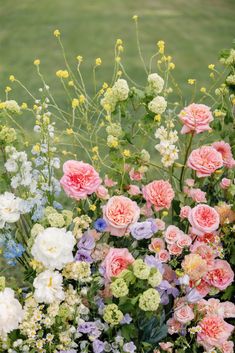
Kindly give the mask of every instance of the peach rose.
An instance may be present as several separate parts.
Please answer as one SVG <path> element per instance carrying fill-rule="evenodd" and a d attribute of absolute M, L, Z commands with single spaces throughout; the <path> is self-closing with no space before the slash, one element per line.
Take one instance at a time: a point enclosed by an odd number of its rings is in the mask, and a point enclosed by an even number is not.
<path fill-rule="evenodd" d="M 204 243 L 197 241 L 196 240 L 190 249 L 192 253 L 198 254 L 206 261 L 207 265 L 211 265 L 215 262 L 214 261 L 216 255 L 212 248 Z"/>
<path fill-rule="evenodd" d="M 222 303 L 221 304 L 221 305 L 223 309 L 223 313 L 225 313 L 222 315 L 226 318 L 235 318 L 235 304 L 231 302 L 227 301 Z"/>
<path fill-rule="evenodd" d="M 229 144 L 224 141 L 220 141 L 212 144 L 213 149 L 214 148 L 221 154 L 223 161 L 224 166 L 228 168 L 234 168 L 235 166 L 235 161 L 232 154 L 231 147 Z"/>
<path fill-rule="evenodd" d="M 182 324 L 178 321 L 173 318 L 172 318 L 167 321 L 168 331 L 169 334 L 172 335 L 179 332 L 182 328 Z"/>
<path fill-rule="evenodd" d="M 153 252 L 158 253 L 159 251 L 164 249 L 165 247 L 165 243 L 162 238 L 154 238 L 151 240 L 151 244 L 149 246 L 149 250 Z"/>
<path fill-rule="evenodd" d="M 210 269 L 206 277 L 206 281 L 212 286 L 221 290 L 223 290 L 227 288 L 233 281 L 234 277 L 234 273 L 230 265 L 227 261 L 218 259 L 216 260 L 215 260 L 213 265 Z"/>
<path fill-rule="evenodd" d="M 196 134 L 201 133 L 205 131 L 211 130 L 209 123 L 213 120 L 213 116 L 210 110 L 211 108 L 203 104 L 197 104 L 193 103 L 186 107 L 179 113 L 179 117 L 181 121 L 182 121 L 184 125 L 181 131 L 182 134 L 190 133 L 191 132 L 195 132 Z"/>
<path fill-rule="evenodd" d="M 180 248 L 177 244 L 168 244 L 167 248 L 170 254 L 171 255 L 173 255 L 177 256 L 181 254 L 183 250 L 181 246 Z"/>
<path fill-rule="evenodd" d="M 97 197 L 103 200 L 105 200 L 109 199 L 109 194 L 107 189 L 102 185 L 101 185 L 97 188 L 96 193 Z"/>
<path fill-rule="evenodd" d="M 220 317 L 218 316 L 213 315 L 209 316 L 205 316 L 199 324 L 200 328 L 201 326 L 201 331 L 198 333 L 197 338 L 197 342 L 203 346 L 206 350 L 209 350 L 215 347 L 217 348 L 221 348 L 223 344 L 227 341 L 232 332 L 234 327 L 226 322 Z"/>
<path fill-rule="evenodd" d="M 194 319 L 194 315 L 193 311 L 189 305 L 185 305 L 181 306 L 181 305 L 177 308 L 176 306 L 174 313 L 174 319 L 183 324 L 185 324 L 189 322 Z"/>
<path fill-rule="evenodd" d="M 196 235 L 200 236 L 206 233 L 210 233 L 215 231 L 218 229 L 220 220 L 218 212 L 213 208 L 207 205 L 203 204 L 200 204 L 196 206 L 190 211 L 188 219 L 192 227 L 192 233 Z"/>
<path fill-rule="evenodd" d="M 164 233 L 164 237 L 165 241 L 169 244 L 173 244 L 177 242 L 178 239 L 182 236 L 183 232 L 177 227 L 173 225 L 169 225 Z"/>
<path fill-rule="evenodd" d="M 61 185 L 68 196 L 77 200 L 84 199 L 89 195 L 93 194 L 97 190 L 101 183 L 101 179 L 100 179 L 99 175 L 94 168 L 90 165 L 81 161 L 69 160 L 63 164 L 63 170 L 64 174 L 60 181 Z"/>
<path fill-rule="evenodd" d="M 117 277 L 123 270 L 127 269 L 129 265 L 133 263 L 135 259 L 133 257 L 127 248 L 110 248 L 110 249 L 104 260 L 101 265 L 101 268 L 105 269 L 104 270 L 104 274 L 107 280 L 111 280 L 112 277 Z"/>
<path fill-rule="evenodd" d="M 210 146 L 204 146 L 197 149 L 193 150 L 189 156 L 187 163 L 188 167 L 194 170 L 196 170 L 196 173 L 197 177 L 205 177 L 209 176 L 217 170 L 223 166 L 223 160 L 221 154 L 214 148 Z"/>
<path fill-rule="evenodd" d="M 167 250 L 163 249 L 159 251 L 156 256 L 159 261 L 163 263 L 165 263 L 169 261 L 170 259 L 170 254 Z"/>
<path fill-rule="evenodd" d="M 220 183 L 220 187 L 223 189 L 228 189 L 231 184 L 231 180 L 227 178 L 223 178 Z"/>
<path fill-rule="evenodd" d="M 165 230 L 165 222 L 162 220 L 158 218 L 156 219 L 155 220 L 156 224 L 158 228 L 158 230 L 162 231 Z"/>
<path fill-rule="evenodd" d="M 130 225 L 138 221 L 140 214 L 140 210 L 137 203 L 128 198 L 124 196 L 114 196 L 109 199 L 107 204 L 103 208 L 103 217 L 107 224 L 107 231 L 111 233 L 112 235 L 117 236 L 123 236 L 127 232 Z"/>
<path fill-rule="evenodd" d="M 179 239 L 177 240 L 176 245 L 182 248 L 187 247 L 189 247 L 191 245 L 192 241 L 191 237 L 189 235 L 182 233 L 184 234 L 181 234 Z"/>
<path fill-rule="evenodd" d="M 185 273 L 185 274 L 189 275 L 190 279 L 193 281 L 197 281 L 197 280 L 202 278 L 207 272 L 207 264 L 205 260 L 198 254 L 192 254 L 192 253 L 185 256 L 183 261 L 182 263 L 182 267 Z"/>
<path fill-rule="evenodd" d="M 189 206 L 183 206 L 180 211 L 180 218 L 183 219 L 188 218 L 189 214 L 191 210 L 191 207 Z"/>
<path fill-rule="evenodd" d="M 193 200 L 194 201 L 198 203 L 203 202 L 207 202 L 206 197 L 206 192 L 203 192 L 201 189 L 197 188 L 195 189 L 190 189 L 189 194 L 189 195 Z"/>
<path fill-rule="evenodd" d="M 150 183 L 143 187 L 143 195 L 145 199 L 147 202 L 147 206 L 150 207 L 152 206 L 150 205 L 154 205 L 156 211 L 159 211 L 165 208 L 169 209 L 171 205 L 171 203 L 175 195 L 174 191 L 171 185 L 168 181 L 161 180 L 157 180 Z"/>
<path fill-rule="evenodd" d="M 128 186 L 128 191 L 127 191 L 129 195 L 135 196 L 141 194 L 141 192 L 139 186 L 135 185 L 132 185 L 132 184 Z"/>
<path fill-rule="evenodd" d="M 106 175 L 105 174 L 104 183 L 106 187 L 112 187 L 118 184 L 116 183 L 118 182 L 115 182 Z"/>

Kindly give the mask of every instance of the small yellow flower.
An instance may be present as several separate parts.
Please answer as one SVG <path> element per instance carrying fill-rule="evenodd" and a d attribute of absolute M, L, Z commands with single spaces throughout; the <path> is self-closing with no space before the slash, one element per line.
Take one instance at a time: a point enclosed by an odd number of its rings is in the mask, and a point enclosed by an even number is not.
<path fill-rule="evenodd" d="M 211 76 L 209 77 L 213 79 L 215 76 L 213 72 L 211 72 L 209 76 Z"/>
<path fill-rule="evenodd" d="M 93 155 L 92 158 L 92 160 L 97 161 L 98 160 L 98 156 L 97 155 Z"/>
<path fill-rule="evenodd" d="M 202 93 L 206 93 L 206 88 L 205 87 L 201 87 L 200 92 Z"/>
<path fill-rule="evenodd" d="M 121 57 L 119 56 L 118 55 L 115 59 L 115 60 L 118 64 L 121 60 Z"/>
<path fill-rule="evenodd" d="M 74 82 L 75 81 L 71 80 L 68 82 L 68 86 L 72 86 L 70 87 L 74 86 Z"/>
<path fill-rule="evenodd" d="M 214 70 L 215 69 L 215 65 L 213 64 L 209 64 L 208 67 L 210 70 Z"/>
<path fill-rule="evenodd" d="M 123 152 L 123 156 L 128 158 L 129 156 L 130 158 L 131 154 L 130 150 L 125 149 Z"/>
<path fill-rule="evenodd" d="M 59 30 L 57 28 L 56 31 L 55 29 L 53 33 L 55 37 L 60 37 L 61 34 Z"/>
<path fill-rule="evenodd" d="M 56 71 L 56 76 L 60 78 L 68 78 L 69 76 L 69 74 L 67 70 L 60 70 Z"/>
<path fill-rule="evenodd" d="M 34 145 L 33 148 L 33 152 L 38 153 L 40 152 L 41 148 L 40 149 L 40 144 L 38 143 Z"/>
<path fill-rule="evenodd" d="M 171 63 L 169 63 L 168 67 L 170 67 L 168 68 L 172 70 L 175 69 L 175 65 L 172 61 Z"/>
<path fill-rule="evenodd" d="M 119 45 L 118 48 L 117 48 L 119 52 L 123 52 L 124 51 L 124 47 L 121 45 Z"/>
<path fill-rule="evenodd" d="M 38 107 L 35 103 L 33 106 L 33 110 L 37 110 L 38 108 Z"/>
<path fill-rule="evenodd" d="M 132 18 L 134 21 L 138 21 L 138 15 L 134 15 Z"/>
<path fill-rule="evenodd" d="M 85 96 L 84 95 L 80 95 L 79 99 L 79 103 L 82 104 L 84 104 L 86 100 Z"/>
<path fill-rule="evenodd" d="M 15 81 L 15 76 L 14 75 L 10 75 L 9 78 L 10 81 L 13 82 Z"/>
<path fill-rule="evenodd" d="M 102 62 L 101 58 L 96 58 L 95 63 L 96 66 L 100 66 L 102 63 Z"/>
<path fill-rule="evenodd" d="M 79 100 L 76 98 L 75 97 L 72 101 L 72 108 L 74 109 L 79 106 Z"/>
<path fill-rule="evenodd" d="M 35 59 L 33 63 L 35 63 L 33 64 L 37 66 L 40 65 L 40 59 Z"/>
<path fill-rule="evenodd" d="M 107 89 L 108 87 L 108 85 L 105 81 L 102 86 L 103 89 Z"/>
<path fill-rule="evenodd" d="M 122 39 L 117 39 L 116 43 L 117 47 L 118 45 L 122 45 L 123 43 Z"/>
<path fill-rule="evenodd" d="M 159 49 L 159 53 L 162 54 L 164 54 L 165 46 L 165 42 L 162 40 L 161 40 L 157 42 L 157 45 Z"/>
<path fill-rule="evenodd" d="M 215 110 L 217 111 L 214 111 L 214 116 L 216 117 L 220 117 L 224 115 L 225 114 L 221 111 L 219 110 Z"/>
<path fill-rule="evenodd" d="M 117 76 L 121 76 L 122 75 L 122 71 L 120 70 L 117 72 Z"/>
<path fill-rule="evenodd" d="M 27 103 L 23 102 L 21 105 L 22 110 L 23 109 L 27 109 L 28 107 Z"/>
<path fill-rule="evenodd" d="M 94 146 L 92 149 L 93 154 L 94 153 L 98 153 L 98 146 Z"/>
<path fill-rule="evenodd" d="M 196 80 L 197 79 L 188 79 L 188 84 L 193 85 L 195 84 Z"/>
<path fill-rule="evenodd" d="M 168 215 L 168 211 L 163 211 L 162 214 L 163 217 L 166 217 Z"/>
<path fill-rule="evenodd" d="M 65 157 L 68 153 L 66 150 L 63 150 L 62 153 Z"/>
<path fill-rule="evenodd" d="M 5 109 L 6 105 L 6 103 L 4 102 L 0 102 L 0 109 Z"/>
<path fill-rule="evenodd" d="M 80 64 L 83 60 L 83 57 L 80 55 L 79 54 L 76 58 Z"/>
<path fill-rule="evenodd" d="M 74 132 L 72 128 L 67 128 L 66 131 L 67 135 L 71 135 L 75 133 Z"/>
<path fill-rule="evenodd" d="M 161 116 L 162 115 L 159 114 L 155 115 L 154 120 L 158 122 L 162 121 L 161 120 Z"/>
<path fill-rule="evenodd" d="M 91 204 L 89 207 L 89 208 L 91 211 L 95 211 L 96 209 L 96 205 L 95 204 Z"/>
<path fill-rule="evenodd" d="M 7 93 L 11 91 L 12 90 L 11 87 L 7 86 L 6 85 L 5 92 Z"/>
<path fill-rule="evenodd" d="M 216 172 L 214 173 L 219 175 L 223 173 L 223 170 L 221 169 L 219 169 L 215 171 Z"/>

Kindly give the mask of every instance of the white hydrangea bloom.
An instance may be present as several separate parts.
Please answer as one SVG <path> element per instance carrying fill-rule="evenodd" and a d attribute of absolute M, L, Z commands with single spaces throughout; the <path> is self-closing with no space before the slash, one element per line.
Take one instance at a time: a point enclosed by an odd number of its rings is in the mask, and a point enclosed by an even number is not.
<path fill-rule="evenodd" d="M 162 91 L 164 86 L 164 82 L 163 78 L 156 73 L 153 73 L 148 76 L 148 81 L 150 88 L 154 94 L 158 94 Z"/>
<path fill-rule="evenodd" d="M 112 88 L 114 94 L 118 101 L 123 101 L 127 99 L 128 97 L 129 91 L 129 87 L 127 81 L 124 79 L 118 79 L 115 83 L 113 87 Z"/>
<path fill-rule="evenodd" d="M 163 114 L 165 111 L 167 106 L 167 102 L 164 97 L 160 96 L 158 96 L 153 99 L 153 100 L 149 102 L 148 107 L 148 109 L 152 112 L 156 114 Z"/>
<path fill-rule="evenodd" d="M 35 289 L 34 296 L 35 300 L 39 303 L 43 303 L 50 304 L 56 301 L 60 301 L 64 300 L 65 296 L 63 289 L 63 278 L 61 274 L 57 271 L 46 270 L 38 275 L 34 280 L 33 285 Z"/>
<path fill-rule="evenodd" d="M 0 195 L 0 230 L 4 227 L 6 223 L 14 223 L 18 221 L 20 217 L 21 211 L 21 199 L 17 197 L 13 194 L 8 192 L 3 193 L 5 194 Z"/>
<path fill-rule="evenodd" d="M 21 305 L 18 300 L 14 297 L 14 291 L 10 288 L 6 288 L 2 291 L 0 291 L 0 337 L 5 336 L 12 331 L 18 328 L 19 323 L 20 323 L 23 318 L 23 310 Z"/>
<path fill-rule="evenodd" d="M 32 254 L 36 260 L 42 262 L 45 267 L 51 269 L 56 269 L 60 270 L 68 263 L 73 261 L 73 255 L 72 251 L 76 242 L 72 232 L 66 232 L 66 230 L 53 227 L 50 227 L 39 233 L 35 240 L 34 244 L 31 251 Z"/>

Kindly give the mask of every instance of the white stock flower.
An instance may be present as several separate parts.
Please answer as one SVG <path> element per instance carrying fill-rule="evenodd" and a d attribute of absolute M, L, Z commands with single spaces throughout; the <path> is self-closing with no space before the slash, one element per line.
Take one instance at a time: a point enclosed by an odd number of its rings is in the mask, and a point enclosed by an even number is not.
<path fill-rule="evenodd" d="M 148 107 L 148 109 L 152 112 L 156 114 L 161 114 L 165 112 L 167 106 L 167 102 L 164 97 L 160 96 L 158 96 L 153 99 L 153 100 L 149 102 Z"/>
<path fill-rule="evenodd" d="M 0 229 L 2 229 L 5 225 L 5 223 L 14 223 L 18 221 L 20 217 L 20 207 L 21 199 L 17 197 L 13 194 L 8 192 L 3 193 L 5 194 L 0 195 Z"/>
<path fill-rule="evenodd" d="M 0 336 L 4 336 L 10 332 L 18 328 L 19 323 L 20 323 L 23 318 L 23 314 L 24 314 L 22 307 L 18 300 L 14 297 L 14 291 L 10 288 L 5 288 L 5 290 L 4 291 L 0 291 Z"/>
<path fill-rule="evenodd" d="M 33 285 L 35 289 L 34 296 L 35 300 L 39 303 L 43 303 L 50 304 L 54 302 L 55 301 L 60 301 L 64 300 L 65 295 L 63 289 L 63 278 L 61 274 L 57 271 L 46 270 L 38 275 L 34 280 Z"/>
<path fill-rule="evenodd" d="M 38 261 L 42 262 L 46 268 L 55 269 L 61 270 L 66 264 L 73 261 L 73 255 L 72 251 L 74 246 L 76 242 L 72 232 L 66 232 L 66 230 L 53 227 L 50 227 L 39 233 L 35 240 L 34 244 L 31 251 L 34 258 Z"/>
<path fill-rule="evenodd" d="M 156 73 L 153 73 L 148 76 L 148 82 L 150 87 L 154 94 L 157 94 L 161 92 L 163 88 L 164 84 L 164 82 L 163 78 Z"/>
<path fill-rule="evenodd" d="M 113 87 L 112 86 L 112 90 L 118 101 L 123 101 L 127 99 L 128 98 L 129 90 L 128 84 L 126 80 L 122 79 L 118 79 L 115 83 Z"/>

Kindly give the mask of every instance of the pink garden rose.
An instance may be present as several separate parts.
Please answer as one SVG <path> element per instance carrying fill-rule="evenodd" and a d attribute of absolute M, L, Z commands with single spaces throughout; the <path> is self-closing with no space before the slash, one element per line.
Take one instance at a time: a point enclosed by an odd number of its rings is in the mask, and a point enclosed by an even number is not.
<path fill-rule="evenodd" d="M 159 211 L 165 208 L 168 209 L 171 207 L 171 203 L 175 195 L 174 191 L 171 185 L 168 181 L 161 180 L 157 180 L 150 183 L 143 187 L 143 195 L 145 199 L 147 202 L 147 206 L 149 207 L 154 206 L 156 211 Z"/>
<path fill-rule="evenodd" d="M 158 253 L 159 251 L 164 249 L 165 247 L 165 243 L 163 239 L 161 238 L 154 238 L 151 240 L 151 244 L 149 246 L 149 250 L 153 252 Z"/>
<path fill-rule="evenodd" d="M 106 187 L 112 187 L 118 184 L 116 183 L 118 182 L 115 182 L 106 175 L 105 174 L 104 183 Z"/>
<path fill-rule="evenodd" d="M 189 206 L 183 206 L 180 211 L 180 218 L 183 219 L 188 218 L 189 214 L 191 210 L 191 207 Z"/>
<path fill-rule="evenodd" d="M 193 150 L 189 156 L 187 163 L 187 166 L 192 169 L 196 171 L 197 177 L 205 177 L 209 176 L 217 170 L 223 166 L 223 162 L 222 155 L 214 148 L 210 146 L 204 146 L 197 149 Z"/>
<path fill-rule="evenodd" d="M 233 281 L 234 277 L 234 273 L 230 265 L 227 261 L 218 259 L 216 259 L 213 265 L 210 269 L 206 277 L 206 281 L 212 286 L 219 289 L 219 290 L 223 290 L 227 288 Z"/>
<path fill-rule="evenodd" d="M 174 243 L 175 244 L 168 244 L 167 249 L 169 250 L 169 254 L 172 255 L 177 256 L 181 254 L 183 250 L 183 248 Z"/>
<path fill-rule="evenodd" d="M 199 254 L 206 262 L 208 266 L 211 265 L 209 266 L 213 265 L 216 255 L 214 251 L 211 246 L 208 245 L 199 241 L 195 241 L 191 247 L 190 246 L 190 251 L 195 254 Z"/>
<path fill-rule="evenodd" d="M 231 184 L 231 180 L 227 178 L 223 178 L 220 183 L 220 186 L 221 188 L 226 190 L 227 189 L 228 189 Z"/>
<path fill-rule="evenodd" d="M 135 196 L 141 194 L 141 190 L 140 190 L 139 186 L 131 184 L 131 185 L 128 186 L 128 191 L 127 191 L 129 195 Z"/>
<path fill-rule="evenodd" d="M 172 353 L 173 349 L 173 345 L 174 347 L 173 343 L 169 342 L 159 342 L 159 345 L 163 351 L 170 353 Z"/>
<path fill-rule="evenodd" d="M 135 169 L 131 169 L 129 173 L 130 179 L 133 181 L 141 181 L 143 177 L 143 173 L 142 173 L 138 171 L 133 170 Z"/>
<path fill-rule="evenodd" d="M 179 332 L 182 328 L 182 324 L 178 321 L 173 318 L 170 318 L 167 322 L 168 329 L 168 333 L 171 335 L 172 335 Z"/>
<path fill-rule="evenodd" d="M 109 199 L 107 204 L 103 208 L 103 217 L 106 222 L 108 226 L 106 230 L 115 236 L 123 236 L 128 230 L 130 225 L 135 223 L 138 221 L 140 214 L 140 210 L 137 203 L 128 198 L 124 196 L 114 196 Z"/>
<path fill-rule="evenodd" d="M 192 227 L 192 233 L 200 236 L 206 233 L 211 233 L 217 230 L 219 226 L 220 221 L 218 212 L 213 208 L 205 204 L 200 204 L 191 209 L 188 219 Z"/>
<path fill-rule="evenodd" d="M 202 345 L 204 349 L 209 350 L 215 347 L 217 348 L 221 348 L 223 344 L 227 341 L 232 332 L 234 327 L 226 322 L 220 317 L 215 315 L 210 315 L 212 316 L 205 316 L 199 324 L 200 328 L 201 326 L 201 331 L 198 333 L 197 338 L 198 343 Z"/>
<path fill-rule="evenodd" d="M 177 227 L 173 225 L 169 225 L 164 233 L 164 237 L 165 241 L 169 244 L 173 244 L 177 242 L 178 239 L 182 236 L 183 232 Z"/>
<path fill-rule="evenodd" d="M 103 200 L 105 200 L 109 199 L 109 194 L 107 189 L 102 185 L 101 185 L 97 188 L 96 193 L 97 197 Z"/>
<path fill-rule="evenodd" d="M 97 190 L 101 183 L 101 179 L 100 179 L 99 175 L 94 168 L 90 165 L 81 161 L 69 160 L 63 164 L 63 170 L 64 174 L 60 181 L 61 185 L 68 196 L 77 200 L 84 199 L 89 195 L 93 194 Z"/>
<path fill-rule="evenodd" d="M 179 236 L 181 237 L 177 240 L 176 245 L 180 247 L 180 248 L 189 247 L 191 245 L 192 241 L 191 237 L 188 235 L 183 233 Z"/>
<path fill-rule="evenodd" d="M 205 192 L 198 188 L 194 189 L 192 188 L 191 190 L 190 188 L 189 195 L 196 203 L 207 202 L 206 197 L 206 192 Z"/>
<path fill-rule="evenodd" d="M 133 263 L 135 259 L 133 257 L 127 248 L 110 248 L 110 249 L 104 260 L 101 265 L 101 266 L 104 270 L 105 274 L 105 277 L 110 281 L 112 277 L 117 277 L 123 270 L 127 269 L 129 265 Z"/>
<path fill-rule="evenodd" d="M 189 305 L 179 305 L 179 307 L 176 307 L 174 313 L 174 319 L 183 324 L 185 324 L 189 322 L 194 319 L 194 315 L 193 311 Z"/>
<path fill-rule="evenodd" d="M 165 263 L 169 261 L 170 259 L 170 254 L 167 250 L 163 249 L 159 251 L 156 255 L 156 257 L 160 262 Z"/>
<path fill-rule="evenodd" d="M 222 353 L 234 353 L 234 343 L 231 341 L 227 341 L 223 343 L 221 347 L 222 351 Z"/>
<path fill-rule="evenodd" d="M 234 168 L 235 166 L 235 161 L 232 154 L 231 147 L 229 144 L 224 141 L 220 141 L 212 144 L 212 147 L 216 149 L 222 156 L 224 166 L 228 168 Z"/>
<path fill-rule="evenodd" d="M 193 103 L 183 109 L 179 114 L 180 119 L 184 125 L 181 131 L 182 134 L 190 133 L 191 132 L 195 132 L 196 134 L 201 133 L 205 131 L 211 130 L 209 123 L 213 120 L 213 116 L 211 112 L 209 107 L 203 104 L 197 104 Z"/>

